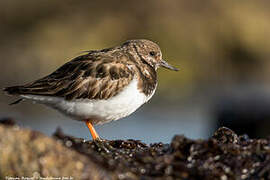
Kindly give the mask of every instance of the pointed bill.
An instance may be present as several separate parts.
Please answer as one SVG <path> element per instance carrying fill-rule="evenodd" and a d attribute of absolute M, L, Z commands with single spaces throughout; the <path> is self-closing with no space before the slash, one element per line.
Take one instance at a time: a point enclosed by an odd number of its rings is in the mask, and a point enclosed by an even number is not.
<path fill-rule="evenodd" d="M 160 66 L 174 71 L 178 71 L 178 69 L 174 67 L 169 64 L 164 60 L 161 60 L 160 65 Z"/>

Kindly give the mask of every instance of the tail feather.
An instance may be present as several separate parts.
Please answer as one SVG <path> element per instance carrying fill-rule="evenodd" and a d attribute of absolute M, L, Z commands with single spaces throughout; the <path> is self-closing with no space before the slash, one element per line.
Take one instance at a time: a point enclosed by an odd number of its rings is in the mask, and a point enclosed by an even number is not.
<path fill-rule="evenodd" d="M 10 105 L 14 105 L 19 103 L 24 100 L 22 99 L 24 98 L 21 98 L 9 104 Z"/>
<path fill-rule="evenodd" d="M 20 94 L 20 86 L 14 86 L 10 87 L 7 87 L 3 89 L 3 91 L 11 95 L 16 95 Z"/>
<path fill-rule="evenodd" d="M 21 87 L 19 86 L 13 86 L 11 87 L 7 87 L 3 89 L 3 91 L 10 95 L 17 95 L 21 94 L 21 89 L 20 91 Z M 10 105 L 14 105 L 19 103 L 24 99 L 22 98 L 19 99 L 9 104 Z"/>

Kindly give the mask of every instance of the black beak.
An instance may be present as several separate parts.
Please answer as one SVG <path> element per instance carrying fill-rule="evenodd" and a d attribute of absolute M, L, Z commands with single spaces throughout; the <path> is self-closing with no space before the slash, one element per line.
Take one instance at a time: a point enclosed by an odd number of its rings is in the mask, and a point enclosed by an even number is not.
<path fill-rule="evenodd" d="M 174 71 L 178 71 L 178 69 L 174 67 L 169 64 L 164 60 L 161 60 L 160 65 L 160 66 Z"/>

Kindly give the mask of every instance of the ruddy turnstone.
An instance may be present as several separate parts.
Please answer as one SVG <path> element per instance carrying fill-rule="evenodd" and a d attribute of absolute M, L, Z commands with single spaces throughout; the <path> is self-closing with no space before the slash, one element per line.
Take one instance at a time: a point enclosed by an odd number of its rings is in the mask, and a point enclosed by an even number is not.
<path fill-rule="evenodd" d="M 71 60 L 49 75 L 25 85 L 8 87 L 4 89 L 9 95 L 16 95 L 22 98 L 11 104 L 16 104 L 25 99 L 49 106 L 56 109 L 66 115 L 72 118 L 86 123 L 94 140 L 99 139 L 99 137 L 93 126 L 97 124 L 102 124 L 128 116 L 145 103 L 153 96 L 157 86 L 157 68 L 162 67 L 172 70 L 177 71 L 178 69 L 169 65 L 166 61 L 162 59 L 162 54 L 159 46 L 155 43 L 148 40 L 141 39 L 139 40 L 131 40 L 127 41 L 121 45 L 116 47 L 99 50 L 87 51 L 86 54 L 79 56 Z"/>

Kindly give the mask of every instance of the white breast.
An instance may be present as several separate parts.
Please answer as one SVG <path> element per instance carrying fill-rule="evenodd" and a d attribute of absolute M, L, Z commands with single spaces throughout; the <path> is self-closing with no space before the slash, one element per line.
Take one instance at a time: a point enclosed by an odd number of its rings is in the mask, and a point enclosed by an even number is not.
<path fill-rule="evenodd" d="M 151 98 L 155 91 L 149 96 L 147 96 L 143 93 L 138 90 L 138 82 L 137 78 L 134 78 L 127 87 L 123 89 L 124 90 L 117 95 L 106 100 L 92 100 L 80 99 L 72 101 L 67 101 L 63 98 L 55 97 L 42 96 L 30 95 L 22 95 L 22 97 L 54 108 L 67 115 L 75 119 L 80 120 L 84 120 L 89 119 L 95 124 L 102 124 L 113 120 L 117 120 L 124 117 L 128 116 L 132 113 Z"/>

